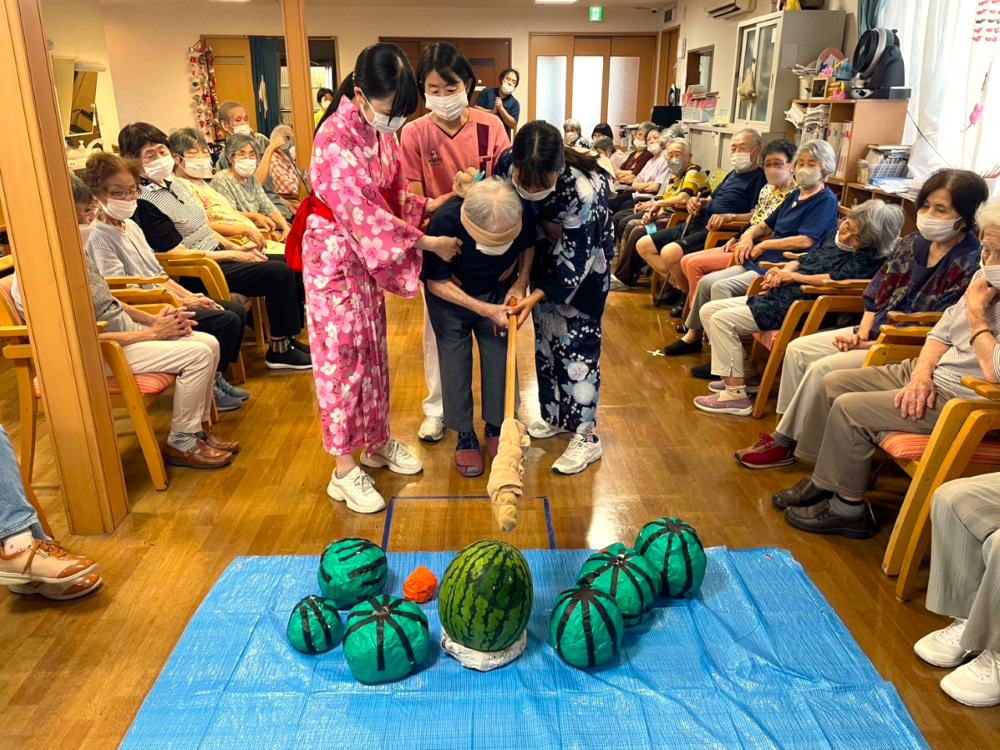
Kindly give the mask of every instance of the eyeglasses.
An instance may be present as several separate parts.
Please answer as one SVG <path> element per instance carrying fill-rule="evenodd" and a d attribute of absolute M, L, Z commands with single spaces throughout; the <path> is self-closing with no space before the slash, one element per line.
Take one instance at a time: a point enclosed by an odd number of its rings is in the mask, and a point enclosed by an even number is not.
<path fill-rule="evenodd" d="M 139 190 L 137 188 L 133 188 L 127 191 L 123 191 L 119 190 L 115 191 L 109 191 L 109 197 L 116 200 L 133 200 L 138 198 L 139 194 Z"/>
<path fill-rule="evenodd" d="M 771 169 L 781 168 L 789 166 L 789 162 L 766 162 L 763 164 L 764 168 L 773 168 Z"/>

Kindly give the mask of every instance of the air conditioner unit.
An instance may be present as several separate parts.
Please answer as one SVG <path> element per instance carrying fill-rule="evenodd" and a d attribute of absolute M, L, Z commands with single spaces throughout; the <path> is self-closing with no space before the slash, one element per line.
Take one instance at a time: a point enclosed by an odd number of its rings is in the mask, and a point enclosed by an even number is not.
<path fill-rule="evenodd" d="M 703 5 L 707 14 L 714 18 L 726 19 L 751 12 L 756 9 L 757 0 L 703 0 Z"/>

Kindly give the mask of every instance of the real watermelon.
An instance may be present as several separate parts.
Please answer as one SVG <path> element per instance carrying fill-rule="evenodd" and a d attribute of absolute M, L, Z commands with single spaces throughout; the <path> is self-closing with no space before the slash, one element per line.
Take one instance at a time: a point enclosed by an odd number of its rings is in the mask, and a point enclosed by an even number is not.
<path fill-rule="evenodd" d="M 463 646 L 479 651 L 500 651 L 509 647 L 519 638 L 526 627 L 532 610 L 533 598 L 533 586 L 529 567 L 523 555 L 512 545 L 496 540 L 482 540 L 469 546 L 457 554 L 450 563 L 442 579 L 439 594 L 439 614 L 443 628 L 453 640 Z"/>

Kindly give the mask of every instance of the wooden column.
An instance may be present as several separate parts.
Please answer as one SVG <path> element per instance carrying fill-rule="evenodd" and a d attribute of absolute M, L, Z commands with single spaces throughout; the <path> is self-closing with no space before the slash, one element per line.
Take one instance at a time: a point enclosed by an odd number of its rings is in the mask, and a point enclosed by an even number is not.
<path fill-rule="evenodd" d="M 128 514 L 126 490 L 118 451 L 72 194 L 39 0 L 0 0 L 0 97 L 4 112 L 4 127 L 0 143 L 0 176 L 3 204 L 39 376 L 46 401 L 46 412 L 66 500 L 70 531 L 81 534 L 98 534 L 112 531 Z"/>
<path fill-rule="evenodd" d="M 305 14 L 305 0 L 282 0 L 282 9 L 293 124 L 297 143 L 296 154 L 299 167 L 308 170 L 311 157 L 312 136 L 315 126 L 313 113 L 308 38 Z"/>

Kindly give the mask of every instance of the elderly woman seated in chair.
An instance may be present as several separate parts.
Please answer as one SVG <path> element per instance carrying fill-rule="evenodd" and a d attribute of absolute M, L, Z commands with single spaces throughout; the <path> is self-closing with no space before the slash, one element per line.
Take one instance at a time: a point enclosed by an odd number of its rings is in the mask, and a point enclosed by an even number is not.
<path fill-rule="evenodd" d="M 982 269 L 976 273 L 961 300 L 946 311 L 927 338 L 918 359 L 881 367 L 835 371 L 825 376 L 810 409 L 795 454 L 799 458 L 816 464 L 812 476 L 773 496 L 772 501 L 793 527 L 810 533 L 839 534 L 849 538 L 866 538 L 875 526 L 865 500 L 870 464 L 877 446 L 887 433 L 898 431 L 920 434 L 931 434 L 947 402 L 953 398 L 977 399 L 982 397 L 961 382 L 967 376 L 997 383 L 1000 379 L 1000 228 L 984 222 Z"/>
<path fill-rule="evenodd" d="M 455 454 L 456 469 L 464 476 L 478 476 L 484 472 L 484 463 L 473 422 L 472 363 L 472 337 L 475 333 L 480 355 L 482 407 L 487 447 L 492 459 L 496 455 L 504 410 L 507 354 L 507 344 L 502 334 L 508 325 L 508 301 L 520 302 L 526 296 L 534 250 L 535 226 L 530 217 L 523 217 L 522 202 L 510 182 L 495 178 L 470 185 L 473 176 L 461 172 L 456 180 L 455 196 L 441 207 L 432 218 L 427 233 L 431 236 L 456 237 L 462 241 L 462 253 L 448 262 L 426 253 L 423 272 L 427 287 L 427 311 L 437 339 L 446 426 L 459 434 Z"/>
<path fill-rule="evenodd" d="M 767 271 L 762 284 L 763 294 L 714 301 L 705 305 L 701 314 L 712 341 L 712 373 L 722 379 L 710 385 L 711 395 L 695 398 L 696 408 L 711 413 L 749 416 L 754 408 L 747 394 L 747 378 L 756 374 L 745 357 L 741 339 L 746 335 L 780 328 L 791 306 L 798 300 L 815 299 L 817 295 L 805 293 L 802 286 L 820 284 L 832 280 L 869 279 L 894 248 L 905 219 L 901 207 L 876 200 L 870 200 L 856 207 L 838 228 L 828 233 L 817 247 L 782 268 L 774 267 Z"/>
<path fill-rule="evenodd" d="M 194 313 L 181 308 L 165 307 L 154 315 L 118 301 L 111 293 L 109 286 L 89 254 L 85 254 L 88 280 L 97 321 L 107 323 L 106 329 L 99 334 L 99 338 L 119 343 L 133 373 L 166 373 L 176 375 L 171 428 L 163 454 L 165 464 L 196 469 L 216 469 L 229 465 L 239 450 L 238 442 L 222 440 L 211 432 L 210 422 L 214 383 L 220 357 L 220 347 L 216 338 L 194 330 Z M 72 179 L 79 224 L 88 226 L 94 221 L 92 192 L 74 175 Z M 24 310 L 16 277 L 11 292 L 19 313 L 24 317 Z"/>
<path fill-rule="evenodd" d="M 290 228 L 285 218 L 278 210 L 254 176 L 259 164 L 260 156 L 256 139 L 250 135 L 236 133 L 228 137 L 223 151 L 229 166 L 215 175 L 211 182 L 212 188 L 228 199 L 232 206 L 242 213 L 256 213 L 267 217 L 276 227 L 271 231 L 282 241 Z"/>
<path fill-rule="evenodd" d="M 87 250 L 104 277 L 165 277 L 165 271 L 146 241 L 141 229 L 129 218 L 135 207 L 141 173 L 139 166 L 110 153 L 98 152 L 89 157 L 84 180 L 103 208 L 98 220 L 92 224 Z M 172 279 L 164 278 L 158 285 L 173 295 L 182 307 L 194 313 L 194 320 L 199 331 L 213 336 L 219 342 L 220 354 L 214 389 L 218 411 L 238 410 L 250 396 L 249 392 L 231 385 L 225 379 L 224 374 L 239 357 L 246 325 L 247 310 L 240 304 L 231 300 L 212 300 L 201 294 L 192 293 Z M 145 288 L 153 288 L 153 284 L 139 284 Z"/>

